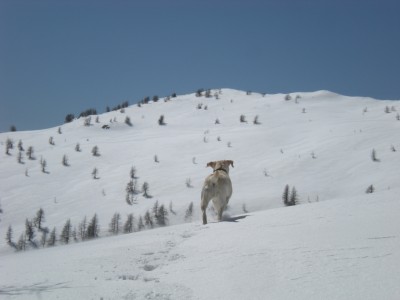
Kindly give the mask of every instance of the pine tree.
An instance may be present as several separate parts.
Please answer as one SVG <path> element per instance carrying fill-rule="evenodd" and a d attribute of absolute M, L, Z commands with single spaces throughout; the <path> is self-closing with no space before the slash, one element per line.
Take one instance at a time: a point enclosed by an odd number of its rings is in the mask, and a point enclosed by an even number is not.
<path fill-rule="evenodd" d="M 134 230 L 134 217 L 132 213 L 130 213 L 129 215 L 128 213 L 127 219 L 124 225 L 124 233 L 132 233 Z"/>
<path fill-rule="evenodd" d="M 87 238 L 90 239 L 97 238 L 99 235 L 99 226 L 97 214 L 95 214 L 91 220 L 87 227 Z"/>
<path fill-rule="evenodd" d="M 114 213 L 114 214 L 111 221 L 109 225 L 109 232 L 113 234 L 118 235 L 120 231 L 120 220 L 121 218 L 119 213 Z"/>
<path fill-rule="evenodd" d="M 13 232 L 12 227 L 13 226 L 9 225 L 6 235 L 6 240 L 7 244 L 15 249 L 16 249 L 16 245 L 12 240 L 13 236 Z"/>
<path fill-rule="evenodd" d="M 163 204 L 158 208 L 157 216 L 156 217 L 156 221 L 159 226 L 166 226 L 168 221 L 168 213 L 167 208 L 166 210 Z"/>
<path fill-rule="evenodd" d="M 282 197 L 283 203 L 287 206 L 289 206 L 289 185 L 286 185 L 284 189 L 284 191 Z"/>
<path fill-rule="evenodd" d="M 47 245 L 50 247 L 55 246 L 56 242 L 56 228 L 54 227 L 50 234 L 50 236 L 47 242 Z"/>
<path fill-rule="evenodd" d="M 150 198 L 150 195 L 148 194 L 149 188 L 149 184 L 146 182 L 144 182 L 142 187 L 143 195 L 144 197 L 149 198 Z"/>
<path fill-rule="evenodd" d="M 295 187 L 293 187 L 290 195 L 289 204 L 290 206 L 294 206 L 294 205 L 298 204 L 298 199 L 297 192 Z"/>
<path fill-rule="evenodd" d="M 188 222 L 192 220 L 193 212 L 193 202 L 191 202 L 188 207 L 185 213 L 185 221 Z"/>
<path fill-rule="evenodd" d="M 34 155 L 33 157 L 34 152 L 34 148 L 31 146 L 29 146 L 26 152 L 26 153 L 28 157 L 28 159 L 33 160 L 34 160 Z"/>
<path fill-rule="evenodd" d="M 92 175 L 93 179 L 98 179 L 97 174 L 98 176 L 98 169 L 96 168 L 94 168 L 92 172 Z"/>
<path fill-rule="evenodd" d="M 70 219 L 68 219 L 65 224 L 62 230 L 60 237 L 61 242 L 65 243 L 63 244 L 68 244 L 70 240 L 70 238 L 72 234 L 71 229 L 72 231 L 72 227 Z"/>
<path fill-rule="evenodd" d="M 46 169 L 47 165 L 47 161 L 45 159 L 41 158 L 40 163 L 42 172 L 45 173 L 47 173 Z"/>
<path fill-rule="evenodd" d="M 136 179 L 136 169 L 133 165 L 130 170 L 130 178 L 133 179 L 131 180 Z"/>
<path fill-rule="evenodd" d="M 149 211 L 146 211 L 144 218 L 144 224 L 148 227 L 153 228 L 154 224 L 153 218 L 152 217 Z"/>
<path fill-rule="evenodd" d="M 40 230 L 42 230 L 42 224 L 45 220 L 44 210 L 41 207 L 37 212 L 35 218 L 34 217 L 33 222 L 34 226 Z"/>
<path fill-rule="evenodd" d="M 140 231 L 144 229 L 145 227 L 142 216 L 139 216 L 138 227 L 138 231 Z"/>
<path fill-rule="evenodd" d="M 41 242 L 41 246 L 44 248 L 46 244 L 47 240 L 48 231 L 42 231 Z"/>
<path fill-rule="evenodd" d="M 67 155 L 64 155 L 62 161 L 63 166 L 70 166 L 69 163 Z"/>
<path fill-rule="evenodd" d="M 26 236 L 23 234 L 21 234 L 19 239 L 17 243 L 16 249 L 19 251 L 25 251 L 26 249 Z"/>
<path fill-rule="evenodd" d="M 9 138 L 7 138 L 6 143 L 6 153 L 7 155 L 11 155 L 9 151 L 14 148 L 14 142 Z"/>
<path fill-rule="evenodd" d="M 77 152 L 81 152 L 80 144 L 78 142 L 75 147 L 75 151 Z"/>
<path fill-rule="evenodd" d="M 23 159 L 23 155 L 21 151 L 19 151 L 17 157 L 17 159 L 18 163 L 23 164 L 24 164 Z"/>
<path fill-rule="evenodd" d="M 78 232 L 79 236 L 82 241 L 86 239 L 87 237 L 87 222 L 86 215 L 80 224 L 79 222 L 78 228 Z"/>
<path fill-rule="evenodd" d="M 172 200 L 169 205 L 169 209 L 170 213 L 173 213 L 171 214 L 176 215 L 176 213 L 173 209 L 173 205 Z"/>
<path fill-rule="evenodd" d="M 28 241 L 33 244 L 35 243 L 34 241 L 35 233 L 33 224 L 30 220 L 26 219 L 25 226 L 25 234 Z"/>
<path fill-rule="evenodd" d="M 23 144 L 21 140 L 19 140 L 18 145 L 18 150 L 22 152 L 25 151 L 23 147 Z"/>
<path fill-rule="evenodd" d="M 100 156 L 99 150 L 98 146 L 94 146 L 92 149 L 92 155 L 96 157 L 99 156 Z"/>

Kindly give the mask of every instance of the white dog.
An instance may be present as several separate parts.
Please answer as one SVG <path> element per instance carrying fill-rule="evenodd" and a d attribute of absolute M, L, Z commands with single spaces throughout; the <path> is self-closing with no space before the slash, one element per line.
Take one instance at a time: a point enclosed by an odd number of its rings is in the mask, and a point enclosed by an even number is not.
<path fill-rule="evenodd" d="M 207 224 L 206 210 L 210 200 L 212 200 L 214 207 L 217 212 L 218 216 L 218 221 L 221 221 L 223 212 L 227 205 L 232 194 L 232 184 L 229 175 L 229 165 L 233 166 L 233 160 L 224 160 L 220 161 L 209 162 L 206 167 L 213 167 L 213 174 L 206 177 L 203 187 L 201 195 L 201 208 L 202 212 L 203 224 Z"/>

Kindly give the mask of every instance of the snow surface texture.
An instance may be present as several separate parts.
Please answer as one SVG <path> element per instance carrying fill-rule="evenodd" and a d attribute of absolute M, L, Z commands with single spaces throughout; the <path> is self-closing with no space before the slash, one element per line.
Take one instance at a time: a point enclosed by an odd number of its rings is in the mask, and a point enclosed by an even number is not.
<path fill-rule="evenodd" d="M 6 138 L 11 138 L 15 145 L 8 156 L 4 149 L 0 154 L 0 204 L 3 212 L 0 216 L 0 297 L 7 299 L 335 299 L 400 299 L 400 265 L 399 214 L 400 208 L 398 170 L 400 159 L 400 122 L 396 118 L 397 102 L 342 96 L 325 91 L 291 94 L 292 100 L 285 101 L 285 95 L 263 95 L 227 89 L 213 91 L 219 99 L 186 95 L 164 101 L 126 108 L 124 113 L 112 112 L 100 115 L 98 124 L 92 115 L 92 126 L 86 127 L 82 118 L 62 126 L 45 130 L 0 134 L 1 146 L 5 149 Z M 57 227 L 58 235 L 67 219 L 76 227 L 85 215 L 89 220 L 95 212 L 99 217 L 102 239 L 16 253 L 5 242 L 7 227 L 12 224 L 15 240 L 25 231 L 25 218 L 33 218 L 40 207 L 45 211 L 45 227 Z M 224 222 L 201 225 L 199 204 L 201 187 L 204 179 L 212 170 L 205 168 L 208 161 L 231 158 L 235 162 L 230 174 L 234 190 Z M 152 208 L 156 201 L 167 206 L 172 202 L 176 215 L 169 213 L 169 226 L 130 234 L 108 237 L 108 225 L 114 213 L 120 212 L 123 223 L 127 214 L 133 213 L 136 218 Z M 151 199 L 138 194 L 136 204 L 130 205 L 124 200 L 131 166 L 136 167 L 139 186 L 145 181 L 149 183 Z M 282 195 L 286 183 L 297 188 L 300 205 L 283 208 Z M 25 147 L 34 146 L 36 160 L 30 160 L 24 155 L 23 164 L 17 162 L 17 144 L 20 139 Z M 193 222 L 184 224 L 185 211 L 191 201 L 195 204 Z M 41 157 L 47 161 L 47 173 L 42 172 L 39 162 Z M 94 145 L 99 147 L 100 156 L 94 157 L 91 152 Z M 164 114 L 166 125 L 158 125 L 159 116 Z M 69 166 L 62 166 L 63 155 L 68 156 Z M 99 171 L 97 180 L 91 174 L 95 166 Z M 372 161 L 371 154 L 374 149 L 379 161 Z M 365 192 L 369 185 L 374 185 L 374 193 Z M 128 115 L 133 126 L 123 123 Z M 256 114 L 261 125 L 252 124 Z M 82 147 L 81 153 L 74 150 L 77 143 Z M 243 114 L 248 123 L 238 121 Z M 185 186 L 189 177 L 192 188 Z M 52 135 L 55 145 L 48 144 Z M 109 130 L 100 128 L 106 124 L 110 126 Z M 209 211 L 209 220 L 213 221 L 213 214 Z M 243 203 L 249 212 L 243 213 Z M 159 162 L 153 161 L 156 154 Z"/>

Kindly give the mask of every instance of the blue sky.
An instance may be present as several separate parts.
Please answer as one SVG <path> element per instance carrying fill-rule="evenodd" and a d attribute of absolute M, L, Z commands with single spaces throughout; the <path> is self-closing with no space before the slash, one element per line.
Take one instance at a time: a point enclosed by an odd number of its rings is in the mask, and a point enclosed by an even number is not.
<path fill-rule="evenodd" d="M 62 124 L 66 115 L 72 113 L 76 115 L 88 108 L 96 108 L 99 113 L 124 101 L 132 104 L 146 96 L 192 93 L 199 88 L 231 88 L 269 93 L 326 90 L 348 95 L 400 100 L 400 2 L 393 0 L 334 0 L 246 0 L 149 0 L 137 1 L 115 0 L 111 1 L 97 0 L 0 0 L 0 132 L 8 131 L 12 124 L 19 130 L 42 129 Z"/>

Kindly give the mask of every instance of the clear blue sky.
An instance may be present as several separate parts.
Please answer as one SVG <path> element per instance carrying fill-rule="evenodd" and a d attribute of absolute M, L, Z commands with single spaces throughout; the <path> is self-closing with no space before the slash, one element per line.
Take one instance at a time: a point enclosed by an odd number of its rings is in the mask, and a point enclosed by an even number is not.
<path fill-rule="evenodd" d="M 179 94 L 193 92 L 199 88 L 231 88 L 268 93 L 327 90 L 347 95 L 368 96 L 380 99 L 400 99 L 400 1 L 392 0 L 213 0 L 138 0 L 134 1 L 112 0 L 0 0 L 0 132 L 8 130 L 12 124 L 19 130 L 40 129 L 60 125 L 68 113 L 78 114 L 88 108 L 96 108 L 99 113 L 124 101 L 132 104 L 146 96 L 165 96 L 175 92 Z"/>

